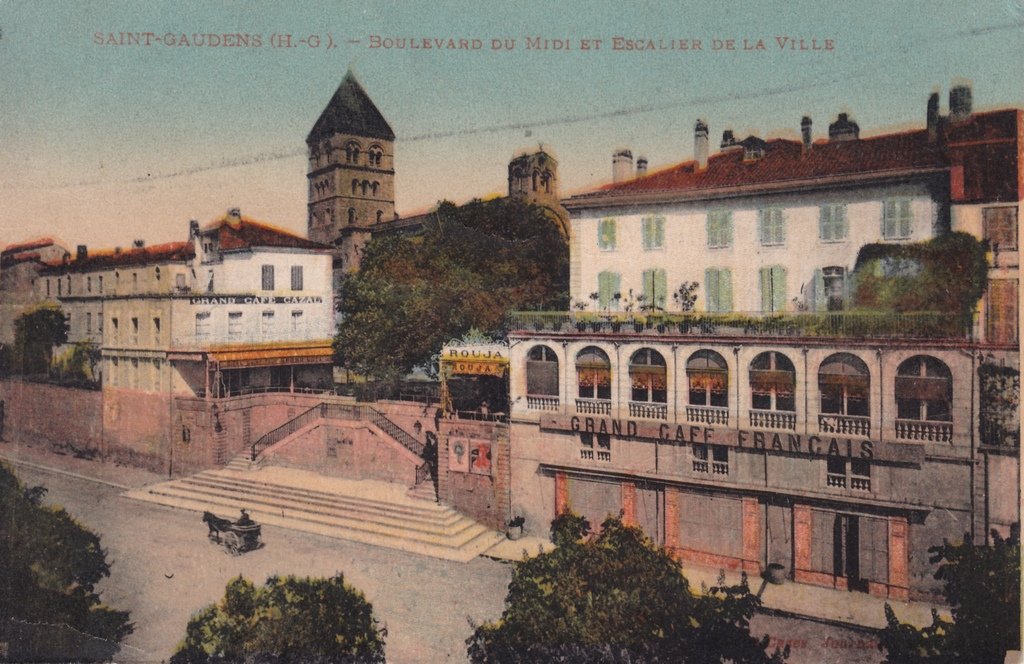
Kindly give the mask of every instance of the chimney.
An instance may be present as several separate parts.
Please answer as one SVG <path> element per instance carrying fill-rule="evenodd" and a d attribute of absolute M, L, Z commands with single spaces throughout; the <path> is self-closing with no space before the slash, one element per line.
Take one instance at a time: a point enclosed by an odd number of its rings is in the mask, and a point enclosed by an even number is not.
<path fill-rule="evenodd" d="M 972 92 L 970 86 L 966 85 L 956 85 L 949 90 L 949 118 L 951 122 L 961 122 L 968 119 L 971 115 L 972 111 Z"/>
<path fill-rule="evenodd" d="M 76 254 L 76 260 L 79 261 L 85 260 L 88 256 L 87 245 L 77 245 Z"/>
<path fill-rule="evenodd" d="M 237 223 L 241 221 L 241 215 L 240 208 L 235 207 L 228 210 L 228 223 Z"/>
<path fill-rule="evenodd" d="M 145 247 L 145 241 L 142 239 L 135 239 L 133 242 L 133 248 L 137 249 L 141 249 Z"/>
<path fill-rule="evenodd" d="M 938 92 L 933 92 L 929 97 L 927 105 L 926 122 L 928 137 L 928 142 L 934 142 L 938 139 L 939 121 L 939 114 L 940 96 Z"/>
<path fill-rule="evenodd" d="M 803 116 L 801 120 L 801 133 L 804 152 L 810 151 L 813 143 L 812 138 L 812 119 L 808 116 Z"/>
<path fill-rule="evenodd" d="M 723 150 L 739 146 L 735 139 L 733 130 L 730 129 L 723 131 L 722 141 L 719 147 Z"/>
<path fill-rule="evenodd" d="M 633 167 L 633 159 L 631 151 L 625 148 L 617 149 L 613 154 L 613 183 L 622 182 L 628 180 L 632 177 Z"/>
<path fill-rule="evenodd" d="M 122 252 L 122 248 L 119 246 L 115 246 L 114 249 L 114 255 L 120 255 Z"/>
<path fill-rule="evenodd" d="M 191 239 L 199 235 L 199 225 L 198 221 L 194 219 L 189 221 L 189 238 Z"/>
<path fill-rule="evenodd" d="M 709 147 L 708 136 L 708 126 L 699 118 L 696 122 L 694 132 L 694 157 L 700 170 L 706 169 L 708 162 Z"/>
<path fill-rule="evenodd" d="M 832 142 L 855 140 L 859 139 L 859 127 L 856 122 L 849 120 L 847 113 L 839 113 L 837 120 L 829 125 L 829 141 Z"/>
<path fill-rule="evenodd" d="M 647 172 L 648 162 L 646 158 L 642 156 L 638 156 L 636 162 L 636 177 L 641 177 L 645 176 Z"/>

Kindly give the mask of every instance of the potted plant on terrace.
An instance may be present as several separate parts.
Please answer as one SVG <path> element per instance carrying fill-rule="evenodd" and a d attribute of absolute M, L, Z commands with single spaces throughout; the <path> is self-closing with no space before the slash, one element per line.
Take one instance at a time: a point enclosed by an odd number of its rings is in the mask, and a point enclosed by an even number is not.
<path fill-rule="evenodd" d="M 517 540 L 521 538 L 523 533 L 523 528 L 525 523 L 525 519 L 522 515 L 517 515 L 508 522 L 507 537 L 510 540 Z"/>

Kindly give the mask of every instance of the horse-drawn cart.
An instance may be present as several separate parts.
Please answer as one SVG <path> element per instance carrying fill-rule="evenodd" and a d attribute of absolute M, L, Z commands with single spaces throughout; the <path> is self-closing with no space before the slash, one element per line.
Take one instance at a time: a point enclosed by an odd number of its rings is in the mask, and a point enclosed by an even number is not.
<path fill-rule="evenodd" d="M 209 529 L 208 537 L 213 541 L 223 544 L 228 552 L 235 556 L 262 547 L 261 526 L 250 520 L 245 510 L 242 510 L 242 517 L 236 522 L 218 517 L 210 512 L 204 512 L 203 519 Z"/>

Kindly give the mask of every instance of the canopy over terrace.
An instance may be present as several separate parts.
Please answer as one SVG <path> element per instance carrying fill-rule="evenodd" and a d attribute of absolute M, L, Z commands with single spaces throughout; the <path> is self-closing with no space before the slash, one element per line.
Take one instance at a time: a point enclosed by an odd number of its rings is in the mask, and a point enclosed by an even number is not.
<path fill-rule="evenodd" d="M 499 418 L 507 413 L 508 393 L 508 372 L 509 368 L 508 347 L 502 344 L 468 343 L 452 342 L 443 347 L 440 358 L 441 397 L 442 407 L 446 415 L 468 418 L 489 419 Z"/>
<path fill-rule="evenodd" d="M 191 385 L 198 396 L 220 397 L 262 392 L 324 391 L 332 387 L 333 350 L 329 340 L 318 341 L 286 342 L 267 344 L 221 345 L 200 351 L 171 352 L 168 357 L 172 361 L 201 363 L 203 385 Z"/>

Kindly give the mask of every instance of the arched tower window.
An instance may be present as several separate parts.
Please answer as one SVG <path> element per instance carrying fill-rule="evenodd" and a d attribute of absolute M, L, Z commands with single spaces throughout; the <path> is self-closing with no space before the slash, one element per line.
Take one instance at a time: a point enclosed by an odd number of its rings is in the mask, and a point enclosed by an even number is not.
<path fill-rule="evenodd" d="M 631 400 L 635 402 L 658 403 L 663 404 L 667 402 L 667 376 L 666 363 L 664 357 L 653 349 L 644 348 L 635 352 L 630 359 L 629 370 L 631 385 Z"/>
<path fill-rule="evenodd" d="M 366 196 L 369 188 L 369 182 L 365 180 L 364 179 L 361 183 L 361 192 L 363 196 Z"/>
<path fill-rule="evenodd" d="M 688 382 L 688 398 L 690 406 L 706 406 L 724 408 L 729 406 L 728 387 L 728 366 L 725 360 L 719 353 L 709 350 L 698 350 L 689 357 L 686 367 Z"/>
<path fill-rule="evenodd" d="M 758 410 L 795 412 L 795 369 L 793 363 L 784 354 L 774 351 L 760 353 L 750 364 L 751 407 Z"/>
<path fill-rule="evenodd" d="M 358 163 L 360 152 L 360 147 L 358 143 L 354 141 L 350 141 L 345 145 L 344 149 L 346 162 L 354 164 Z"/>
<path fill-rule="evenodd" d="M 545 172 L 542 178 L 544 193 L 551 194 L 551 185 L 552 175 L 550 171 L 545 171 Z"/>
<path fill-rule="evenodd" d="M 351 225 L 355 223 L 355 209 L 353 208 L 349 208 L 348 211 L 348 224 Z"/>
<path fill-rule="evenodd" d="M 611 400 L 611 367 L 609 359 L 606 353 L 597 347 L 589 346 L 577 353 L 576 362 L 579 398 L 607 400 Z"/>
<path fill-rule="evenodd" d="M 532 191 L 536 192 L 538 189 L 539 174 L 537 171 L 533 171 L 532 176 Z"/>
<path fill-rule="evenodd" d="M 377 209 L 376 214 L 376 221 L 378 224 L 382 222 L 383 211 Z"/>
<path fill-rule="evenodd" d="M 371 184 L 371 188 L 372 196 L 377 197 L 379 188 L 379 182 L 374 182 Z"/>
<path fill-rule="evenodd" d="M 357 192 L 359 187 L 359 183 L 357 179 L 353 179 L 351 183 L 351 192 L 354 196 Z"/>
<path fill-rule="evenodd" d="M 896 372 L 895 393 L 897 405 L 897 415 L 898 419 L 940 422 L 948 422 L 952 420 L 951 402 L 952 398 L 952 375 L 948 365 L 933 357 L 921 355 L 910 358 L 901 363 Z"/>

